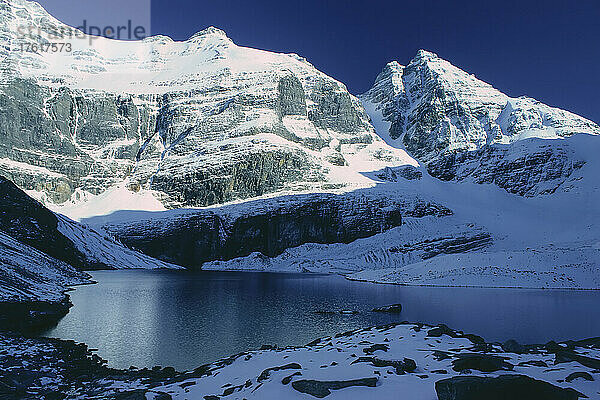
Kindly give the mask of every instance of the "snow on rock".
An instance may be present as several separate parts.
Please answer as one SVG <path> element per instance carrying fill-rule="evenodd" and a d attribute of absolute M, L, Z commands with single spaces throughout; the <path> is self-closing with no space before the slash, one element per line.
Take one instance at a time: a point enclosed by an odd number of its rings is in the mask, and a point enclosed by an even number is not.
<path fill-rule="evenodd" d="M 57 230 L 70 240 L 79 251 L 85 255 L 87 261 L 93 265 L 105 268 L 124 269 L 180 269 L 184 267 L 165 262 L 151 257 L 138 251 L 128 248 L 116 240 L 78 223 L 71 220 L 61 215 L 58 215 L 59 220 Z"/>
<path fill-rule="evenodd" d="M 64 293 L 70 286 L 79 284 L 90 283 L 88 275 L 77 271 L 71 266 L 18 241 L 0 231 L 0 302 L 15 302 L 36 301 L 59 302 L 65 299 Z"/>
<path fill-rule="evenodd" d="M 396 198 L 383 191 L 367 190 L 342 194 L 323 194 L 319 193 L 273 197 L 199 209 L 182 209 L 151 213 L 128 211 L 118 212 L 107 216 L 84 219 L 85 223 L 116 237 L 124 243 L 159 258 L 190 267 L 197 267 L 208 261 L 229 259 L 249 255 L 254 252 L 260 252 L 266 256 L 273 257 L 285 253 L 286 249 L 310 243 L 347 243 L 386 231 L 402 224 L 405 218 L 431 216 L 440 217 L 451 214 L 450 210 L 438 204 L 415 197 Z M 281 266 L 281 268 L 296 268 L 291 266 Z"/>
<path fill-rule="evenodd" d="M 421 325 L 403 324 L 394 326 L 377 327 L 337 335 L 332 338 L 323 338 L 303 347 L 243 353 L 205 366 L 206 376 L 185 380 L 185 386 L 179 383 L 171 385 L 159 386 L 156 390 L 168 393 L 175 399 L 200 399 L 208 395 L 230 398 L 263 399 L 301 398 L 302 381 L 335 382 L 355 381 L 344 388 L 334 389 L 325 397 L 333 399 L 397 398 L 399 392 L 408 398 L 436 398 L 435 382 L 459 375 L 461 357 L 477 357 L 490 360 L 499 366 L 477 368 L 477 362 L 472 362 L 468 372 L 464 371 L 460 376 L 484 376 L 493 377 L 509 374 L 520 374 L 548 382 L 563 388 L 568 387 L 593 397 L 596 385 L 583 379 L 567 383 L 563 380 L 575 370 L 599 375 L 591 367 L 578 364 L 555 364 L 555 354 L 543 348 L 534 354 L 518 354 L 506 352 L 497 344 L 488 346 L 482 345 L 483 339 L 453 331 L 444 327 L 433 328 Z M 377 383 L 372 387 L 364 383 L 364 379 L 373 379 Z M 584 352 L 583 347 L 576 350 Z"/>
<path fill-rule="evenodd" d="M 492 252 L 479 252 L 463 254 L 443 255 L 426 261 L 422 261 L 391 269 L 367 270 L 350 275 L 349 279 L 374 282 L 410 285 L 441 286 L 500 287 L 560 289 L 600 289 L 599 267 L 600 261 L 600 249 L 586 248 L 574 250 L 566 248 L 543 248 L 520 251 Z"/>
<path fill-rule="evenodd" d="M 55 258 L 69 264 L 78 269 L 115 268 L 180 268 L 180 267 L 157 260 L 126 247 L 117 241 L 69 219 L 60 214 L 55 214 L 30 197 L 10 181 L 0 175 L 0 230 L 15 239 Z"/>
<path fill-rule="evenodd" d="M 122 184 L 112 187 L 100 194 L 96 195 L 77 189 L 70 200 L 62 204 L 46 203 L 47 207 L 55 212 L 65 215 L 76 221 L 97 216 L 108 215 L 120 210 L 128 210 L 132 211 L 143 210 L 153 212 L 166 210 L 164 206 L 155 196 L 151 191 L 143 190 L 135 193 Z"/>
<path fill-rule="evenodd" d="M 443 180 L 474 180 L 478 183 L 493 183 L 512 193 L 528 196 L 553 193 L 587 161 L 572 153 L 568 143 L 557 140 L 581 134 L 597 136 L 600 132 L 600 127 L 593 122 L 569 112 L 546 105 L 527 97 L 511 98 L 430 52 L 420 50 L 406 67 L 394 62 L 389 63 L 377 78 L 373 87 L 360 97 L 366 110 L 370 114 L 379 133 L 389 145 L 404 149 L 427 165 L 429 174 Z"/>
<path fill-rule="evenodd" d="M 214 261 L 203 264 L 202 268 L 208 270 L 257 270 L 262 271 L 317 272 L 350 274 L 361 270 L 372 271 L 409 264 L 441 254 L 452 254 L 472 251 L 489 246 L 492 242 L 490 235 L 482 229 L 471 224 L 463 223 L 452 216 L 431 216 L 405 217 L 401 226 L 368 238 L 359 239 L 349 243 L 326 244 L 308 243 L 297 247 L 289 248 L 275 258 L 268 258 L 259 253 L 255 253 L 247 257 L 237 258 L 227 261 Z"/>
<path fill-rule="evenodd" d="M 404 211 L 401 225 L 382 233 L 346 244 L 306 244 L 288 249 L 276 257 L 268 258 L 258 254 L 226 261 L 215 261 L 202 265 L 206 269 L 228 270 L 306 271 L 343 273 L 353 279 L 390 283 L 421 285 L 456 286 L 578 288 L 599 289 L 600 250 L 600 210 L 595 206 L 600 190 L 600 181 L 594 172 L 598 167 L 597 160 L 590 155 L 600 150 L 598 141 L 593 136 L 583 135 L 566 139 L 578 153 L 590 160 L 577 173 L 586 179 L 574 179 L 562 190 L 550 196 L 523 197 L 508 193 L 494 185 L 484 185 L 471 182 L 440 181 L 426 174 L 415 180 L 400 179 L 382 184 L 371 190 L 393 199 L 403 199 L 408 204 L 414 199 L 442 205 L 452 211 L 451 215 L 411 217 Z"/>
<path fill-rule="evenodd" d="M 318 339 L 305 346 L 256 350 L 230 356 L 187 372 L 178 372 L 171 368 L 117 370 L 109 369 L 84 346 L 52 339 L 23 339 L 0 335 L 0 363 L 11 363 L 3 373 L 18 382 L 32 395 L 41 395 L 68 390 L 70 399 L 105 398 L 164 398 L 196 400 L 213 399 L 298 399 L 322 397 L 329 399 L 395 399 L 400 395 L 414 399 L 437 399 L 443 389 L 438 382 L 454 378 L 468 379 L 518 376 L 527 383 L 523 386 L 507 384 L 492 387 L 492 392 L 507 391 L 530 397 L 542 393 L 561 394 L 559 398 L 596 397 L 600 375 L 596 367 L 600 361 L 596 339 L 539 345 L 521 345 L 515 341 L 503 343 L 486 343 L 483 338 L 450 329 L 442 325 L 435 327 L 419 324 L 404 323 L 358 330 Z M 24 368 L 28 371 L 26 377 L 20 373 Z M 540 383 L 546 391 L 540 391 Z"/>
<path fill-rule="evenodd" d="M 180 43 L 161 36 L 132 43 L 96 37 L 63 38 L 73 46 L 73 52 L 26 53 L 19 50 L 22 43 L 51 42 L 49 32 L 59 30 L 76 33 L 49 15 L 38 4 L 24 0 L 0 0 L 0 21 L 4 21 L 0 41 L 3 61 L 0 101 L 6 105 L 0 113 L 0 133 L 11 140 L 0 147 L 0 158 L 10 160 L 0 164 L 0 169 L 24 189 L 45 193 L 48 202 L 61 204 L 70 200 L 81 191 L 97 195 L 114 186 L 124 186 L 133 191 L 150 190 L 166 207 L 203 206 L 287 191 L 326 191 L 334 188 L 351 190 L 375 185 L 363 173 L 405 164 L 409 158 L 405 153 L 387 145 L 377 136 L 358 100 L 339 82 L 320 72 L 304 59 L 294 54 L 281 54 L 237 46 L 220 30 L 210 27 Z M 19 26 L 34 28 L 32 37 L 21 38 L 16 34 Z M 38 169 L 19 169 L 15 162 L 37 165 Z M 51 146 L 38 146 L 40 136 Z"/>

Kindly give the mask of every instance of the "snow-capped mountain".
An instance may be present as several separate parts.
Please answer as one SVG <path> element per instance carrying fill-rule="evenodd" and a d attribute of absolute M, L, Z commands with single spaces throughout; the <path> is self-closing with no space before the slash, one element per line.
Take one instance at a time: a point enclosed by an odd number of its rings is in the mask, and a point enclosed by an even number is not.
<path fill-rule="evenodd" d="M 478 183 L 493 183 L 512 193 L 528 196 L 553 192 L 566 182 L 580 179 L 578 171 L 586 161 L 567 141 L 547 140 L 543 139 L 564 139 L 579 134 L 599 135 L 600 127 L 593 122 L 569 112 L 548 106 L 528 97 L 511 98 L 430 52 L 420 50 L 406 67 L 395 61 L 389 63 L 377 78 L 373 87 L 360 97 L 367 109 L 380 116 L 387 124 L 383 133 L 390 144 L 403 148 L 426 164 L 431 175 L 443 180 L 471 180 Z"/>
<path fill-rule="evenodd" d="M 103 233 L 170 263 L 210 269 L 242 269 L 357 272 L 356 279 L 419 284 L 550 287 L 597 287 L 596 274 L 600 257 L 596 227 L 600 217 L 591 207 L 600 189 L 597 173 L 600 127 L 583 118 L 524 97 L 513 99 L 429 52 L 422 51 L 405 67 L 395 62 L 389 63 L 368 92 L 356 99 L 344 86 L 295 54 L 280 54 L 237 46 L 223 31 L 210 27 L 179 43 L 161 35 L 133 43 L 88 36 L 63 37 L 73 51 L 30 53 L 21 49 L 28 43 L 51 43 L 50 34 L 57 30 L 75 35 L 75 31 L 48 15 L 38 4 L 24 0 L 0 0 L 0 55 L 3 59 L 0 84 L 0 173 L 54 210 L 94 227 L 94 231 L 56 214 L 58 231 L 80 252 L 97 256 L 94 262 L 114 267 L 140 263 L 125 246 L 117 247 Z M 33 36 L 19 37 L 20 26 L 32 27 Z"/>
<path fill-rule="evenodd" d="M 5 66 L 0 89 L 0 149 L 0 171 L 21 186 L 57 204 L 100 193 L 119 184 L 133 191 L 148 191 L 168 207 L 201 206 L 254 197 L 273 192 L 365 187 L 373 183 L 359 173 L 412 162 L 405 152 L 387 146 L 376 134 L 358 100 L 347 91 L 344 85 L 323 74 L 296 54 L 279 54 L 237 46 L 220 30 L 212 27 L 199 32 L 183 43 L 164 37 L 153 37 L 137 42 L 124 42 L 100 38 L 66 38 L 60 40 L 72 45 L 72 52 L 28 53 L 21 51 L 21 43 L 49 43 L 52 31 L 74 31 L 48 15 L 38 4 L 24 0 L 0 0 L 0 17 L 4 31 L 0 38 Z M 18 26 L 33 26 L 34 37 L 19 38 Z"/>

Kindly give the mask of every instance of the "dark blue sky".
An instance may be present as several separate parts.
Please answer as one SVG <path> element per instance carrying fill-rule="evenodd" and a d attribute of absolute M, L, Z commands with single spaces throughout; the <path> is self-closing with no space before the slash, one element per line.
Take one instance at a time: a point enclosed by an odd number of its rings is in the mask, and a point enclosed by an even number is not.
<path fill-rule="evenodd" d="M 420 47 L 432 51 L 511 96 L 528 95 L 546 103 L 566 109 L 600 122 L 600 1 L 573 0 L 519 1 L 474 1 L 372 0 L 368 1 L 318 0 L 215 0 L 209 1 L 187 0 L 152 0 L 152 29 L 154 34 L 165 34 L 177 39 L 186 39 L 197 31 L 211 25 L 221 28 L 239 45 L 280 52 L 295 52 L 305 57 L 319 69 L 346 84 L 351 92 L 358 94 L 367 90 L 385 63 L 392 59 L 406 65 Z"/>

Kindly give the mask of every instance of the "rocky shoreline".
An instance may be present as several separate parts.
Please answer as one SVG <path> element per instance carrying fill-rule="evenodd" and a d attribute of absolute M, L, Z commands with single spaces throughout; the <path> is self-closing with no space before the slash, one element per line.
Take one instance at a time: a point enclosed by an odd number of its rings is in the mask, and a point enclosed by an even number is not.
<path fill-rule="evenodd" d="M 27 333 L 37 333 L 57 324 L 59 320 L 67 314 L 72 304 L 67 294 L 64 299 L 58 302 L 48 301 L 38 301 L 14 302 L 8 301 L 0 302 L 0 331 L 18 332 Z"/>
<path fill-rule="evenodd" d="M 259 350 L 244 352 L 186 372 L 179 372 L 170 367 L 119 370 L 107 367 L 105 362 L 84 344 L 55 339 L 26 337 L 0 333 L 0 396 L 4 399 L 76 399 L 97 398 L 121 400 L 128 399 L 181 399 L 286 398 L 303 393 L 305 398 L 356 399 L 372 394 L 378 398 L 395 398 L 401 391 L 411 398 L 436 398 L 440 400 L 499 399 L 500 393 L 510 393 L 513 399 L 561 399 L 596 398 L 600 393 L 600 338 L 539 345 L 522 345 L 513 340 L 503 343 L 488 343 L 481 337 L 448 328 L 444 325 L 430 326 L 422 324 L 401 323 L 341 333 L 333 337 L 317 339 L 305 346 L 281 348 L 265 346 Z"/>

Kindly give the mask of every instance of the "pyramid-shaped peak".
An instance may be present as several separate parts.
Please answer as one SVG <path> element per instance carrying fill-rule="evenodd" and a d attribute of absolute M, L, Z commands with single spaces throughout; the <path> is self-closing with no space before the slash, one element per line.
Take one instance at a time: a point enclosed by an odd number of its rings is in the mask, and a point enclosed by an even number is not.
<path fill-rule="evenodd" d="M 386 66 L 387 68 L 396 70 L 397 69 L 401 69 L 402 67 L 402 65 L 397 61 L 390 61 Z"/>

